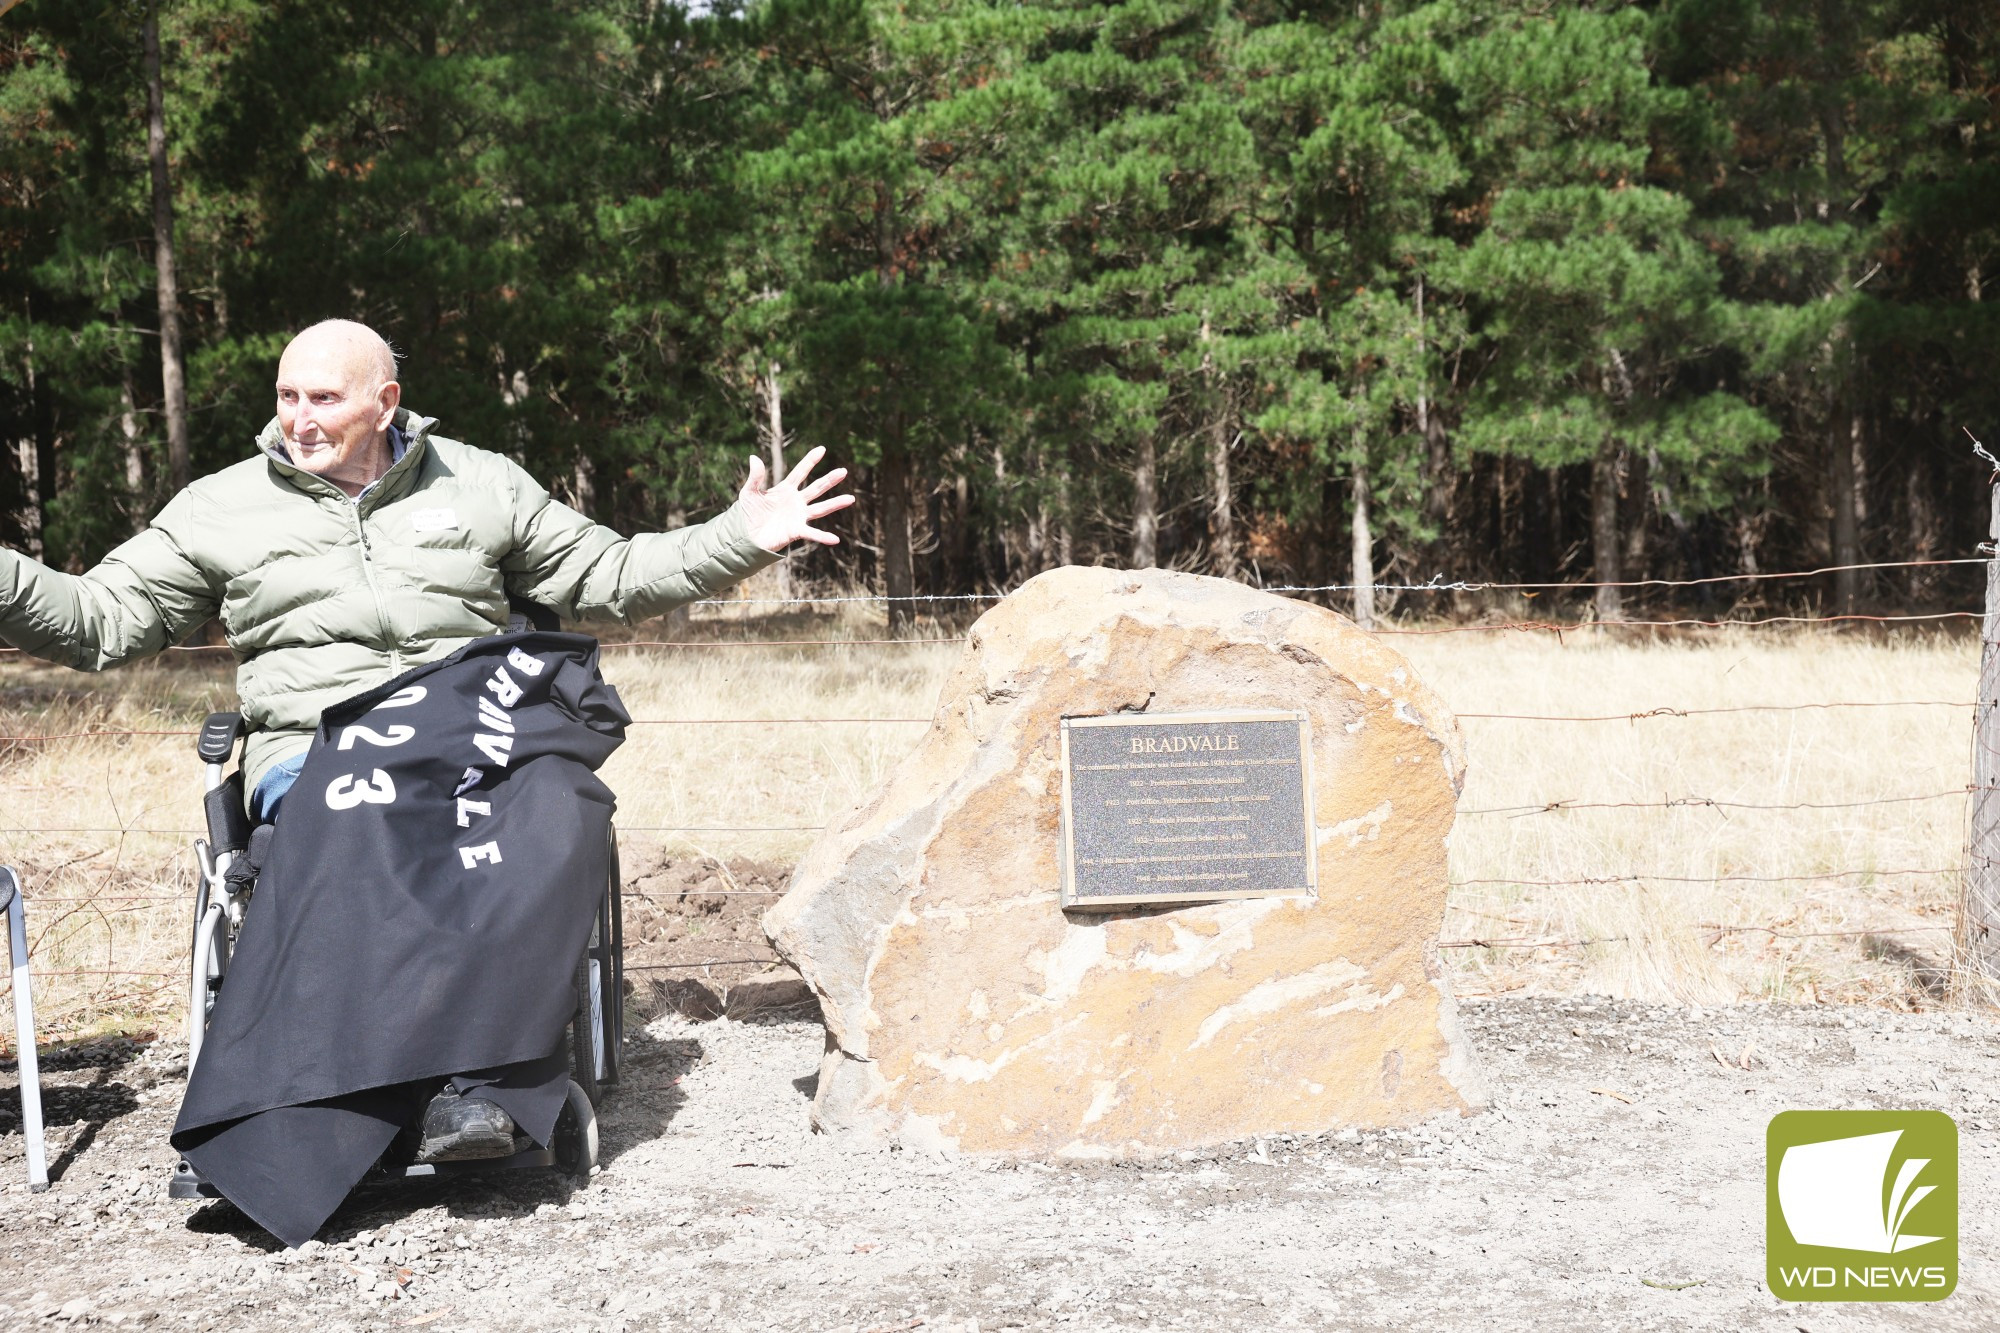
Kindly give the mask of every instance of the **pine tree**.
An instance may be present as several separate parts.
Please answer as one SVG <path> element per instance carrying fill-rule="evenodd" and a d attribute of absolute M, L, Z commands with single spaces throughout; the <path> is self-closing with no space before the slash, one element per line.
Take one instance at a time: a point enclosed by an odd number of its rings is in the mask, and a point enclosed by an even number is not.
<path fill-rule="evenodd" d="M 1683 195 L 1650 179 L 1654 127 L 1676 110 L 1676 94 L 1653 83 L 1645 61 L 1645 18 L 1639 11 L 1527 10 L 1506 13 L 1457 52 L 1453 74 L 1463 93 L 1468 157 L 1482 186 L 1483 226 L 1453 263 L 1450 280 L 1475 300 L 1489 365 L 1467 407 L 1463 436 L 1472 448 L 1524 457 L 1545 468 L 1588 462 L 1595 608 L 1602 619 L 1621 617 L 1626 535 L 1649 503 L 1692 511 L 1726 497 L 1733 478 L 1756 469 L 1776 430 L 1753 406 L 1715 381 L 1702 364 L 1721 347 L 1729 320 L 1716 260 L 1691 232 L 1692 208 Z"/>
<path fill-rule="evenodd" d="M 1281 452 L 1294 452 L 1309 464 L 1279 481 L 1287 509 L 1304 520 L 1320 556 L 1307 562 L 1311 576 L 1332 578 L 1344 527 L 1357 621 L 1370 625 L 1374 616 L 1375 547 L 1381 526 L 1415 538 L 1429 537 L 1420 505 L 1423 479 L 1442 440 L 1442 414 L 1433 411 L 1439 347 L 1452 339 L 1455 321 L 1424 305 L 1433 271 L 1447 247 L 1435 228 L 1445 203 L 1464 175 L 1436 105 L 1448 86 L 1444 64 L 1453 10 L 1426 4 L 1398 14 L 1328 5 L 1258 29 L 1243 44 L 1247 115 L 1257 134 L 1267 200 L 1256 212 L 1268 220 L 1272 260 L 1294 266 L 1286 281 L 1291 356 L 1269 368 L 1273 391 L 1257 422 Z"/>
<path fill-rule="evenodd" d="M 867 0 L 773 0 L 754 14 L 756 39 L 771 57 L 764 87 L 771 146 L 744 156 L 738 190 L 761 203 L 742 287 L 776 302 L 764 350 L 783 345 L 796 372 L 791 414 L 802 436 L 868 468 L 880 531 L 879 563 L 894 625 L 910 618 L 915 590 L 911 510 L 953 453 L 1006 403 L 1007 362 L 988 319 L 952 276 L 979 260 L 981 188 L 1020 115 L 1025 87 L 1010 77 L 1014 56 L 1035 22 L 1029 13 L 957 0 L 891 6 Z"/>

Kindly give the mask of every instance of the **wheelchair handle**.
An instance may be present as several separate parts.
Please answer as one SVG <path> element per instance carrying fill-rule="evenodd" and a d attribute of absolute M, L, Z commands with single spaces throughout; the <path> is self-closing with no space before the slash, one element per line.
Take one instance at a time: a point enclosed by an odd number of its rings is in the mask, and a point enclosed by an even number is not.
<path fill-rule="evenodd" d="M 220 765 L 228 761 L 245 729 L 242 717 L 238 712 L 216 712 L 208 715 L 199 732 L 196 746 L 199 757 L 207 764 Z"/>

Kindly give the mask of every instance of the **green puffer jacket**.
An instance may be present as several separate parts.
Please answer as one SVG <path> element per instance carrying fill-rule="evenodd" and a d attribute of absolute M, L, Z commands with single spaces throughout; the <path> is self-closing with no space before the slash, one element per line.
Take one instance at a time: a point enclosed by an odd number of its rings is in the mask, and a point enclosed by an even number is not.
<path fill-rule="evenodd" d="M 259 455 L 197 481 L 171 500 L 150 525 L 81 577 L 56 572 L 11 551 L 0 550 L 0 640 L 38 657 L 85 670 L 103 670 L 161 651 L 218 615 L 237 658 L 240 705 L 252 732 L 244 763 L 249 790 L 270 765 L 305 748 L 324 707 L 506 627 L 510 592 L 572 619 L 641 620 L 718 591 L 778 559 L 752 541 L 735 507 L 702 525 L 626 539 L 555 501 L 524 469 L 502 456 L 430 434 L 433 420 L 398 411 L 408 451 L 359 501 L 289 463 L 275 419 L 259 436 Z"/>

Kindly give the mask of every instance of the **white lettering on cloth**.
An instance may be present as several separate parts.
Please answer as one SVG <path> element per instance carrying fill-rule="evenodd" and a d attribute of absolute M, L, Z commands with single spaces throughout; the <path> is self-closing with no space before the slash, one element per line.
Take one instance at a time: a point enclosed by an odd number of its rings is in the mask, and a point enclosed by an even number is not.
<path fill-rule="evenodd" d="M 500 864 L 503 859 L 496 841 L 459 849 L 463 867 L 469 870 L 474 868 L 483 860 L 489 864 Z"/>
<path fill-rule="evenodd" d="M 514 733 L 515 727 L 505 712 L 482 695 L 477 699 L 480 723 L 492 729 L 510 735 Z"/>
<path fill-rule="evenodd" d="M 494 676 L 486 682 L 485 688 L 495 695 L 502 707 L 511 709 L 518 704 L 523 695 L 523 688 L 509 675 L 504 667 L 496 667 Z"/>
<path fill-rule="evenodd" d="M 502 735 L 490 735 L 482 733 L 474 736 L 474 743 L 496 766 L 507 767 L 514 737 Z"/>
<path fill-rule="evenodd" d="M 396 789 L 393 781 L 387 772 L 377 767 L 372 773 L 372 782 L 357 780 L 353 774 L 343 775 L 335 780 L 326 788 L 325 801 L 328 808 L 335 810 L 349 810 L 364 804 L 390 804 L 396 799 Z"/>
<path fill-rule="evenodd" d="M 475 695 L 477 725 L 488 730 L 474 732 L 473 743 L 493 766 L 508 768 L 518 727 L 509 713 L 524 699 L 525 689 L 508 670 L 509 666 L 532 680 L 542 675 L 548 664 L 517 646 L 509 649 L 505 665 L 496 667 L 491 677 L 484 682 L 483 692 Z M 472 816 L 491 817 L 491 801 L 469 798 L 465 794 L 485 778 L 483 769 L 469 766 L 453 795 L 456 800 L 456 823 L 459 828 L 470 828 Z M 500 864 L 503 858 L 497 841 L 458 849 L 464 867 L 469 870 L 481 864 Z"/>
<path fill-rule="evenodd" d="M 344 751 L 352 748 L 357 740 L 362 740 L 378 747 L 390 748 L 402 745 L 416 736 L 416 728 L 405 725 L 390 726 L 386 734 L 378 732 L 369 727 L 361 725 L 353 725 L 342 728 L 337 748 Z"/>

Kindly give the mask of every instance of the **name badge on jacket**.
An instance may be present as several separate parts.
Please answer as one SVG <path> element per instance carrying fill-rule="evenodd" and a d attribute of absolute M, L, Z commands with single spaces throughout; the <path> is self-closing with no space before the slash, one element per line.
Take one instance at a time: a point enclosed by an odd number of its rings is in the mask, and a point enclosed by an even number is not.
<path fill-rule="evenodd" d="M 427 508 L 414 511 L 411 516 L 412 528 L 418 533 L 457 530 L 458 524 L 455 508 Z"/>

